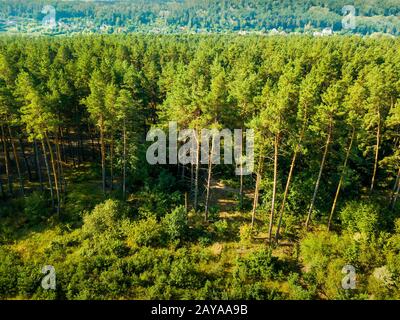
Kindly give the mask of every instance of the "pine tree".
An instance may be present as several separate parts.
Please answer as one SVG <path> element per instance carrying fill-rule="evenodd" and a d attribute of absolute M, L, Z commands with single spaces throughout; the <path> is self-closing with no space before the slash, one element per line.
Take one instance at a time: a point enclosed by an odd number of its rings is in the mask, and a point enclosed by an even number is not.
<path fill-rule="evenodd" d="M 50 193 L 54 204 L 53 187 L 49 166 L 47 162 L 46 149 L 46 145 L 50 154 L 54 181 L 54 185 L 56 192 L 57 205 L 56 207 L 58 215 L 60 212 L 60 194 L 56 167 L 52 149 L 47 133 L 57 127 L 57 121 L 55 116 L 51 111 L 43 96 L 35 87 L 32 81 L 27 73 L 23 72 L 19 74 L 17 81 L 17 91 L 23 102 L 23 106 L 21 108 L 21 122 L 24 123 L 28 136 L 31 141 L 37 139 L 41 141 L 49 181 Z"/>
<path fill-rule="evenodd" d="M 90 95 L 86 98 L 83 101 L 87 107 L 91 118 L 99 129 L 100 135 L 101 158 L 102 178 L 102 188 L 104 195 L 106 192 L 106 145 L 105 141 L 106 127 L 106 122 L 109 117 L 108 111 L 105 106 L 105 99 L 106 83 L 103 81 L 105 80 L 103 74 L 99 70 L 95 70 L 92 75 L 89 86 L 90 86 Z"/>
<path fill-rule="evenodd" d="M 229 88 L 229 93 L 233 100 L 233 103 L 237 105 L 237 108 L 230 108 L 232 117 L 229 121 L 229 124 L 236 128 L 244 130 L 246 125 L 245 121 L 254 113 L 254 99 L 258 92 L 260 84 L 260 80 L 254 70 L 254 66 L 244 61 L 239 60 L 235 65 L 231 73 L 231 80 L 228 84 Z M 239 201 L 239 207 L 242 208 L 243 204 L 243 196 L 244 192 L 243 187 L 244 180 L 243 171 L 243 151 L 241 148 L 239 163 L 241 175 L 240 176 Z"/>
<path fill-rule="evenodd" d="M 319 167 L 319 171 L 314 190 L 305 225 L 307 230 L 310 223 L 316 200 L 327 158 L 330 146 L 332 142 L 336 118 L 340 116 L 343 112 L 342 107 L 343 93 L 344 87 L 342 82 L 333 83 L 322 96 L 322 104 L 318 107 L 315 115 L 313 119 L 312 127 L 313 131 L 325 138 L 325 144 L 321 162 Z"/>
<path fill-rule="evenodd" d="M 366 111 L 364 119 L 364 126 L 367 131 L 374 130 L 375 139 L 373 168 L 371 180 L 370 191 L 373 192 L 376 182 L 376 178 L 378 171 L 379 159 L 381 143 L 382 138 L 384 121 L 390 108 L 390 104 L 388 90 L 388 85 L 385 80 L 385 73 L 379 66 L 374 66 L 366 70 L 366 85 L 369 92 L 366 105 Z"/>
<path fill-rule="evenodd" d="M 357 81 L 353 86 L 349 88 L 344 104 L 346 115 L 346 123 L 349 127 L 350 130 L 347 149 L 339 181 L 337 187 L 328 222 L 328 230 L 330 230 L 339 195 L 344 181 L 348 163 L 352 150 L 355 138 L 356 138 L 357 130 L 361 125 L 365 101 L 366 101 L 366 92 L 365 88 L 361 85 L 361 81 Z"/>

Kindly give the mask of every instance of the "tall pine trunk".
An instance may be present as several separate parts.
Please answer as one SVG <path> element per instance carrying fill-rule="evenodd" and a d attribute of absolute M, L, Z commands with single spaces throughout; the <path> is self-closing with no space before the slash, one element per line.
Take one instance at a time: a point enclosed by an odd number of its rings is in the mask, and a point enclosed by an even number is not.
<path fill-rule="evenodd" d="M 256 175 L 256 180 L 254 196 L 253 203 L 252 214 L 251 227 L 253 230 L 255 220 L 256 210 L 258 205 L 259 193 L 259 188 L 261 179 L 261 175 L 258 171 Z"/>
<path fill-rule="evenodd" d="M 239 198 L 239 208 L 242 209 L 243 207 L 243 200 L 244 196 L 243 185 L 243 136 L 242 134 L 242 139 L 240 145 L 240 179 Z"/>
<path fill-rule="evenodd" d="M 284 213 L 286 201 L 288 196 L 289 190 L 290 185 L 293 174 L 296 161 L 298 153 L 298 148 L 296 145 L 296 148 L 292 158 L 290 169 L 286 184 L 283 198 L 279 213 L 279 218 L 277 226 L 277 228 L 275 236 L 275 241 L 278 242 L 282 220 Z"/>
<path fill-rule="evenodd" d="M 397 185 L 397 188 L 394 194 L 392 205 L 392 209 L 393 211 L 396 205 L 397 200 L 400 192 L 400 178 Z"/>
<path fill-rule="evenodd" d="M 34 138 L 34 148 L 36 167 L 36 173 L 38 181 L 39 181 L 40 187 L 41 192 L 43 192 L 43 182 L 41 168 L 39 153 L 39 151 L 36 138 L 35 140 Z"/>
<path fill-rule="evenodd" d="M 372 175 L 370 191 L 372 192 L 374 188 L 375 184 L 376 176 L 378 168 L 379 152 L 380 145 L 381 125 L 380 112 L 378 112 L 378 122 L 376 138 L 375 153 L 374 164 L 373 175 Z"/>
<path fill-rule="evenodd" d="M 8 185 L 8 190 L 11 196 L 13 193 L 12 178 L 10 170 L 10 159 L 9 155 L 8 146 L 3 125 L 1 125 L 1 132 L 2 136 L 3 146 L 5 161 L 5 166 L 7 179 Z"/>
<path fill-rule="evenodd" d="M 110 151 L 110 190 L 113 191 L 114 187 L 114 177 L 113 173 L 114 173 L 113 167 L 114 155 L 114 137 L 113 133 L 111 133 L 112 137 L 111 136 Z"/>
<path fill-rule="evenodd" d="M 74 147 L 72 141 L 71 142 L 72 138 L 70 137 L 72 137 L 71 133 L 69 129 L 68 128 L 66 133 L 67 135 L 67 153 L 68 157 L 67 157 L 66 161 L 68 161 L 68 158 L 72 160 L 73 168 L 76 168 L 75 156 L 74 151 Z"/>
<path fill-rule="evenodd" d="M 60 213 L 60 196 L 59 183 L 57 170 L 55 160 L 54 153 L 49 139 L 47 133 L 45 133 L 45 137 L 49 151 L 51 164 L 53 173 L 55 190 L 56 191 L 57 205 L 57 215 L 61 214 Z"/>
<path fill-rule="evenodd" d="M 339 195 L 343 182 L 346 169 L 348 161 L 351 151 L 355 135 L 355 128 L 353 127 L 351 135 L 350 142 L 348 148 L 343 166 L 343 168 L 339 182 L 337 188 L 335 196 L 331 210 L 329 219 L 328 224 L 328 232 L 330 229 L 331 225 L 333 216 L 336 208 L 337 202 Z"/>
<path fill-rule="evenodd" d="M 206 191 L 205 208 L 205 222 L 209 221 L 208 220 L 208 216 L 209 206 L 211 188 L 212 168 L 212 160 L 214 152 L 214 138 L 212 138 L 211 145 L 211 151 L 209 155 L 208 166 L 207 189 L 206 187 Z"/>
<path fill-rule="evenodd" d="M 96 148 L 94 139 L 91 128 L 90 124 L 88 124 L 88 131 L 89 137 L 91 141 L 91 151 L 92 161 L 96 161 L 96 151 L 95 153 Z"/>
<path fill-rule="evenodd" d="M 194 174 L 194 165 L 192 162 L 190 168 L 191 168 L 190 173 L 190 190 L 193 190 Z"/>
<path fill-rule="evenodd" d="M 106 154 L 104 136 L 104 120 L 103 116 L 101 116 L 100 121 L 100 145 L 101 157 L 102 177 L 102 184 L 103 194 L 107 193 L 106 192 L 106 171 L 105 166 L 106 166 L 105 162 Z"/>
<path fill-rule="evenodd" d="M 63 162 L 67 163 L 67 158 L 65 146 L 65 142 L 63 130 L 60 126 L 59 128 L 59 141 L 58 141 L 61 151 L 61 153 L 60 158 L 61 158 Z"/>
<path fill-rule="evenodd" d="M 14 141 L 11 128 L 8 124 L 8 131 L 11 144 L 13 152 L 14 158 L 16 165 L 18 178 L 19 180 L 21 193 L 24 197 L 25 194 L 24 187 L 24 181 L 21 170 L 19 158 L 18 154 Z"/>
<path fill-rule="evenodd" d="M 182 163 L 181 177 L 181 181 L 183 182 L 185 181 L 185 177 L 186 173 L 185 174 L 186 168 L 187 167 L 183 164 Z"/>
<path fill-rule="evenodd" d="M 59 177 L 62 196 L 63 200 L 67 191 L 66 188 L 67 190 L 66 182 L 64 174 L 63 162 L 60 144 L 60 141 L 57 136 L 56 142 L 57 160 L 58 163 Z"/>
<path fill-rule="evenodd" d="M 399 169 L 396 178 L 395 183 L 393 188 L 391 197 L 390 201 L 390 205 L 394 208 L 393 202 L 394 203 L 397 196 L 396 193 L 398 186 L 400 183 L 400 167 Z"/>
<path fill-rule="evenodd" d="M 253 230 L 254 225 L 256 212 L 258 205 L 259 193 L 259 189 L 261 180 L 262 162 L 263 157 L 262 155 L 262 151 L 261 149 L 258 164 L 257 172 L 256 175 L 256 179 L 254 195 L 252 211 L 251 229 L 252 228 Z"/>
<path fill-rule="evenodd" d="M 21 138 L 18 138 L 18 140 L 22 155 L 25 167 L 28 174 L 28 177 L 29 181 L 33 181 L 32 174 L 32 172 L 26 155 L 25 148 L 24 144 Z"/>
<path fill-rule="evenodd" d="M 320 166 L 320 168 L 313 195 L 311 203 L 309 209 L 305 226 L 307 231 L 307 229 L 308 229 L 315 203 L 317 194 L 318 192 L 320 183 L 328 152 L 330 143 L 331 143 L 332 129 L 332 119 L 331 117 L 329 127 L 328 134 L 322 160 Z"/>
<path fill-rule="evenodd" d="M 291 182 L 293 175 L 296 162 L 299 151 L 303 140 L 306 128 L 307 120 L 307 113 L 306 111 L 304 118 L 303 124 L 300 135 L 299 139 L 296 145 L 292 159 L 290 168 L 285 188 L 284 195 L 280 209 L 278 223 L 275 238 L 275 240 L 278 244 L 280 234 L 280 230 L 284 213 L 287 199 L 289 192 Z"/>
<path fill-rule="evenodd" d="M 78 135 L 79 152 L 81 162 L 85 162 L 86 160 L 85 154 L 84 150 L 85 152 L 83 145 L 84 145 L 83 142 L 82 132 L 80 131 Z"/>
<path fill-rule="evenodd" d="M 1 179 L 0 180 L 0 196 L 1 198 L 5 198 L 5 195 L 3 185 Z"/>
<path fill-rule="evenodd" d="M 42 148 L 43 150 L 43 154 L 46 170 L 48 178 L 50 192 L 52 205 L 53 211 L 55 208 L 54 193 L 52 180 L 49 163 L 48 164 L 47 152 L 44 141 L 45 140 L 41 139 Z"/>
<path fill-rule="evenodd" d="M 196 142 L 196 148 L 197 146 L 196 153 L 196 165 L 195 169 L 194 192 L 194 210 L 197 211 L 198 204 L 199 178 L 200 160 L 200 146 L 199 137 L 197 137 Z"/>
<path fill-rule="evenodd" d="M 126 197 L 126 169 L 127 151 L 127 146 L 126 127 L 126 120 L 124 117 L 123 124 L 123 188 L 122 186 L 123 192 L 123 198 L 125 201 Z"/>
<path fill-rule="evenodd" d="M 274 148 L 274 172 L 273 185 L 273 189 L 271 205 L 270 219 L 269 223 L 268 238 L 270 244 L 271 244 L 272 238 L 273 221 L 275 213 L 275 206 L 276 198 L 277 186 L 278 166 L 278 158 L 279 140 L 279 138 L 280 140 L 279 133 L 275 135 Z"/>

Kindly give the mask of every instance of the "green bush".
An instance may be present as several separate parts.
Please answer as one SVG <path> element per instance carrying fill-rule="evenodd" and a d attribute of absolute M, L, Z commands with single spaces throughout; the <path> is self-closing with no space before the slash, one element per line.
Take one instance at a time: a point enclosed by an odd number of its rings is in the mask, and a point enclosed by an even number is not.
<path fill-rule="evenodd" d="M 311 285 L 309 288 L 305 288 L 301 283 L 300 279 L 300 275 L 297 273 L 291 273 L 288 278 L 289 292 L 289 299 L 296 300 L 310 300 L 316 297 L 316 295 L 317 289 L 315 285 Z"/>
<path fill-rule="evenodd" d="M 248 244 L 251 242 L 252 238 L 252 226 L 249 224 L 243 224 L 240 228 L 239 232 L 240 234 L 240 242 L 243 244 Z"/>
<path fill-rule="evenodd" d="M 209 246 L 213 241 L 210 235 L 204 235 L 198 238 L 198 240 L 199 244 L 204 247 Z"/>
<path fill-rule="evenodd" d="M 174 289 L 168 283 L 168 276 L 163 274 L 158 276 L 155 280 L 154 285 L 148 288 L 147 292 L 147 296 L 145 298 L 152 300 L 156 299 L 157 300 L 169 300 L 173 299 L 173 293 Z"/>
<path fill-rule="evenodd" d="M 181 288 L 188 288 L 193 289 L 200 288 L 202 285 L 194 264 L 190 259 L 190 256 L 186 249 L 181 249 L 174 258 L 172 262 L 170 267 L 169 280 L 169 284 L 176 287 Z"/>
<path fill-rule="evenodd" d="M 382 267 L 374 269 L 372 273 L 368 279 L 368 291 L 374 299 L 386 300 L 395 298 L 395 288 L 396 284 L 394 280 L 394 276 L 387 266 L 382 266 Z"/>
<path fill-rule="evenodd" d="M 313 280 L 308 284 L 317 286 L 319 290 L 323 292 L 328 299 L 352 299 L 362 294 L 365 290 L 366 279 L 364 275 L 368 269 L 379 263 L 379 250 L 376 245 L 367 241 L 359 241 L 356 235 L 347 233 L 341 236 L 327 232 L 318 232 L 320 233 L 310 234 L 301 241 L 300 249 L 300 258 L 303 263 L 308 278 Z M 344 290 L 341 283 L 345 275 L 342 271 L 345 265 L 351 265 L 355 268 L 357 276 L 356 290 Z M 380 240 L 376 239 L 377 244 Z"/>
<path fill-rule="evenodd" d="M 291 240 L 295 240 L 298 232 L 299 226 L 301 226 L 301 220 L 299 217 L 289 214 L 287 214 L 283 216 L 282 223 L 282 235 L 287 238 Z"/>
<path fill-rule="evenodd" d="M 249 283 L 244 283 L 238 280 L 234 280 L 227 283 L 226 296 L 222 299 L 245 300 L 271 300 L 280 299 L 281 297 L 276 289 L 272 289 L 265 285 L 265 282 L 261 281 L 257 281 Z"/>
<path fill-rule="evenodd" d="M 116 299 L 122 296 L 127 290 L 129 284 L 128 279 L 120 269 L 116 268 L 115 269 L 116 263 L 113 267 L 104 271 L 100 275 L 99 280 L 101 283 L 102 290 L 106 293 L 107 297 L 112 297 L 110 298 Z"/>
<path fill-rule="evenodd" d="M 17 286 L 18 281 L 20 260 L 17 254 L 8 249 L 4 248 L 5 247 L 0 247 L 0 298 L 12 297 L 18 293 Z"/>
<path fill-rule="evenodd" d="M 229 226 L 227 220 L 223 219 L 225 220 L 219 220 L 213 224 L 213 225 L 215 229 L 216 234 L 222 238 L 224 238 L 227 234 L 227 233 Z"/>
<path fill-rule="evenodd" d="M 378 230 L 379 208 L 375 205 L 362 202 L 352 201 L 347 203 L 340 213 L 340 217 L 344 228 L 353 233 L 359 232 L 365 235 L 370 235 Z"/>
<path fill-rule="evenodd" d="M 81 236 L 83 240 L 80 249 L 81 254 L 88 257 L 93 257 L 105 255 L 112 257 L 122 257 L 127 255 L 130 252 L 125 240 L 126 236 L 124 233 L 123 227 L 127 222 L 126 213 L 126 209 L 120 202 L 113 200 L 108 200 L 103 203 L 96 206 L 91 213 L 84 214 L 83 225 L 81 229 Z"/>
<path fill-rule="evenodd" d="M 303 262 L 308 269 L 313 269 L 325 271 L 330 260 L 343 254 L 344 250 L 351 242 L 347 240 L 346 242 L 338 236 L 327 232 L 319 232 L 321 233 L 310 234 L 305 237 L 301 242 L 300 247 L 300 255 Z"/>
<path fill-rule="evenodd" d="M 210 206 L 209 209 L 208 215 L 208 219 L 212 221 L 215 221 L 219 219 L 219 214 L 220 210 L 219 206 Z"/>
<path fill-rule="evenodd" d="M 110 232 L 116 231 L 120 228 L 122 219 L 124 216 L 125 211 L 122 205 L 117 201 L 109 199 L 103 203 L 96 206 L 91 213 L 87 213 L 84 217 L 83 221 L 84 223 L 82 227 L 82 233 L 85 237 L 102 236 Z"/>
<path fill-rule="evenodd" d="M 24 213 L 28 218 L 31 223 L 38 223 L 48 218 L 50 213 L 50 210 L 48 206 L 48 202 L 44 194 L 36 191 L 31 194 L 25 198 L 24 207 Z"/>
<path fill-rule="evenodd" d="M 261 281 L 274 278 L 274 274 L 278 273 L 278 259 L 272 256 L 271 251 L 264 248 L 263 249 L 253 252 L 246 256 L 237 260 L 235 268 L 233 274 L 235 279 L 242 281 L 252 280 Z"/>
<path fill-rule="evenodd" d="M 125 269 L 127 274 L 131 275 L 134 274 L 138 275 L 144 272 L 149 269 L 152 269 L 154 265 L 156 259 L 155 258 L 156 254 L 155 249 L 148 247 L 140 247 L 133 255 L 126 258 L 126 264 Z"/>
<path fill-rule="evenodd" d="M 217 279 L 213 281 L 208 279 L 205 283 L 203 287 L 199 290 L 196 293 L 195 299 L 198 300 L 221 300 L 222 298 L 223 292 L 223 288 L 221 288 L 222 284 L 222 279 Z"/>
<path fill-rule="evenodd" d="M 19 268 L 17 285 L 19 294 L 25 297 L 32 297 L 39 290 L 41 290 L 41 282 L 44 276 L 41 271 L 41 267 L 37 264 L 27 264 Z"/>
<path fill-rule="evenodd" d="M 12 239 L 14 229 L 10 226 L 8 224 L 4 224 L 4 225 L 0 223 L 0 246 L 3 244 L 5 244 Z"/>
<path fill-rule="evenodd" d="M 133 223 L 127 223 L 124 225 L 124 229 L 127 236 L 127 241 L 129 246 L 133 248 L 137 246 L 152 246 L 160 244 L 162 242 L 163 232 L 161 224 L 153 217 L 148 217 L 150 218 L 140 220 Z"/>
<path fill-rule="evenodd" d="M 181 198 L 181 194 L 178 192 L 168 193 L 158 190 L 159 189 L 153 190 L 146 189 L 137 195 L 140 199 L 140 205 L 138 209 L 139 215 L 145 218 L 151 216 L 161 219 L 168 212 L 173 208 L 182 203 Z"/>
<path fill-rule="evenodd" d="M 186 210 L 183 206 L 179 206 L 170 213 L 165 216 L 162 221 L 163 227 L 170 240 L 182 239 L 187 233 L 188 229 Z"/>

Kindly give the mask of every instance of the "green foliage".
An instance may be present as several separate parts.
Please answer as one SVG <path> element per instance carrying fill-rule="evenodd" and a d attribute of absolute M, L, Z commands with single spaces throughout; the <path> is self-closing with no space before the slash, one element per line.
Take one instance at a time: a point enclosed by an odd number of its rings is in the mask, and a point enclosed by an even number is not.
<path fill-rule="evenodd" d="M 108 200 L 103 203 L 98 205 L 94 208 L 92 212 L 86 214 L 83 219 L 82 234 L 86 237 L 90 238 L 103 236 L 106 233 L 110 233 L 117 232 L 125 213 L 122 205 L 114 200 Z"/>
<path fill-rule="evenodd" d="M 13 252 L 5 248 L 1 247 L 0 248 L 0 297 L 4 298 L 7 297 L 13 297 L 17 292 L 17 286 L 19 274 L 19 257 Z"/>
<path fill-rule="evenodd" d="M 20 266 L 17 279 L 17 288 L 19 295 L 26 296 L 35 296 L 40 289 L 38 290 L 41 286 L 41 282 L 43 275 L 41 272 L 41 266 L 37 264 L 30 264 L 28 265 Z"/>
<path fill-rule="evenodd" d="M 217 206 L 210 206 L 209 209 L 209 215 L 208 213 L 209 220 L 214 221 L 218 219 L 219 217 L 220 208 Z"/>
<path fill-rule="evenodd" d="M 236 267 L 234 271 L 234 278 L 244 282 L 251 280 L 264 281 L 262 280 L 272 279 L 278 270 L 278 259 L 272 256 L 271 251 L 266 249 L 262 249 L 251 253 L 243 258 L 239 258 L 237 261 Z"/>
<path fill-rule="evenodd" d="M 383 233 L 378 236 L 373 235 L 370 239 L 361 238 L 355 234 L 345 234 L 341 236 L 324 233 L 318 233 L 320 234 L 310 235 L 301 241 L 301 258 L 307 270 L 307 284 L 311 289 L 315 286 L 320 290 L 322 289 L 329 299 L 365 299 L 369 297 L 376 299 L 387 299 L 390 297 L 395 297 L 398 293 L 392 283 L 396 278 L 398 274 L 398 261 L 396 251 L 393 246 L 396 240 L 387 240 L 388 235 Z M 346 265 L 350 265 L 354 266 L 357 276 L 356 290 L 343 290 L 341 286 L 341 281 L 344 276 L 341 269 Z"/>
<path fill-rule="evenodd" d="M 140 216 L 145 217 L 153 216 L 160 220 L 170 209 L 170 208 L 179 205 L 181 196 L 178 192 L 174 192 L 171 194 L 161 191 L 150 191 L 146 189 L 139 194 L 140 199 L 141 199 L 139 208 L 138 209 Z"/>
<path fill-rule="evenodd" d="M 379 207 L 373 204 L 363 203 L 353 201 L 346 204 L 344 208 L 341 211 L 340 215 L 343 227 L 349 231 L 353 233 L 358 232 L 362 233 L 366 235 L 370 235 L 377 230 L 379 219 Z"/>
<path fill-rule="evenodd" d="M 256 282 L 248 284 L 243 284 L 239 282 L 235 281 L 232 285 L 231 290 L 229 293 L 229 298 L 239 300 L 278 300 L 281 298 L 280 294 L 273 289 L 267 287 L 261 282 Z"/>
<path fill-rule="evenodd" d="M 240 233 L 240 242 L 244 244 L 249 244 L 251 241 L 253 236 L 252 227 L 250 224 L 244 224 L 240 226 L 239 235 Z"/>
<path fill-rule="evenodd" d="M 301 220 L 300 218 L 293 215 L 291 215 L 287 214 L 283 219 L 282 224 L 283 228 L 283 236 L 288 238 L 289 239 L 296 239 L 299 227 L 301 226 Z"/>
<path fill-rule="evenodd" d="M 213 241 L 211 237 L 209 236 L 202 236 L 200 237 L 199 237 L 198 241 L 201 246 L 205 247 L 210 245 Z"/>
<path fill-rule="evenodd" d="M 313 285 L 309 288 L 304 288 L 304 285 L 301 284 L 301 280 L 299 274 L 295 273 L 291 273 L 288 278 L 289 292 L 289 299 L 294 300 L 309 300 L 314 299 L 316 295 L 317 289 L 315 285 Z"/>
<path fill-rule="evenodd" d="M 176 208 L 170 213 L 165 216 L 162 220 L 163 227 L 170 240 L 178 240 L 176 239 L 182 240 L 186 235 L 188 230 L 187 217 L 185 207 L 181 206 Z"/>
<path fill-rule="evenodd" d="M 191 288 L 195 289 L 200 287 L 201 284 L 199 275 L 197 274 L 196 269 L 194 264 L 187 255 L 188 253 L 184 250 L 180 250 L 178 254 L 177 258 L 172 261 L 170 268 L 169 279 L 169 283 L 174 286 L 181 288 Z"/>
<path fill-rule="evenodd" d="M 38 223 L 48 218 L 50 212 L 49 208 L 49 204 L 44 194 L 35 191 L 30 195 L 25 198 L 24 214 L 27 216 L 31 223 Z"/>
<path fill-rule="evenodd" d="M 215 229 L 215 231 L 218 237 L 225 238 L 227 235 L 227 231 L 229 230 L 229 226 L 227 220 L 223 219 L 224 220 L 219 220 L 214 223 L 213 225 Z"/>
<path fill-rule="evenodd" d="M 82 253 L 84 255 L 95 257 L 97 255 L 107 255 L 119 257 L 127 255 L 128 249 L 125 240 L 125 236 L 122 229 L 123 218 L 126 214 L 125 209 L 122 204 L 114 200 L 108 200 L 103 203 L 96 206 L 91 213 L 87 213 L 84 217 L 84 221 L 81 232 L 81 236 L 83 240 Z"/>
<path fill-rule="evenodd" d="M 310 274 L 311 281 L 309 285 L 321 287 L 322 286 L 325 293 L 329 299 L 337 299 L 345 292 L 341 287 L 341 281 L 344 276 L 341 272 L 343 267 L 348 264 L 357 266 L 356 261 L 348 261 L 344 256 L 347 248 L 351 247 L 351 238 L 340 238 L 339 236 L 326 233 L 320 233 L 307 236 L 301 243 L 301 258 Z"/>
<path fill-rule="evenodd" d="M 129 246 L 133 248 L 137 246 L 153 246 L 161 243 L 163 236 L 163 229 L 160 223 L 153 217 L 148 217 L 150 218 L 140 220 L 133 223 L 128 223 L 124 225 L 124 229 L 127 236 L 127 242 Z"/>

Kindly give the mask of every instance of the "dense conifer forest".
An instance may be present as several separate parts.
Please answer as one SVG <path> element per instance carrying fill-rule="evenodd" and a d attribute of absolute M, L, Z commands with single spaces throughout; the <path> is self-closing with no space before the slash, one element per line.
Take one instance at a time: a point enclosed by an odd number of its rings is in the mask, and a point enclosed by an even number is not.
<path fill-rule="evenodd" d="M 247 37 L 215 35 L 92 35 L 69 37 L 0 37 L 0 298 L 7 299 L 400 299 L 400 44 L 399 39 L 344 36 L 317 38 L 302 36 Z M 145 158 L 150 143 L 145 137 L 151 128 L 167 128 L 170 121 L 176 122 L 179 129 L 222 128 L 255 130 L 255 167 L 252 175 L 237 176 L 234 165 L 205 163 L 152 165 Z M 42 267 L 52 265 L 58 278 L 56 290 L 45 290 L 41 285 Z M 354 268 L 356 283 L 349 288 L 342 284 L 349 264 Z"/>

